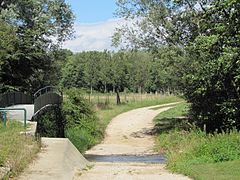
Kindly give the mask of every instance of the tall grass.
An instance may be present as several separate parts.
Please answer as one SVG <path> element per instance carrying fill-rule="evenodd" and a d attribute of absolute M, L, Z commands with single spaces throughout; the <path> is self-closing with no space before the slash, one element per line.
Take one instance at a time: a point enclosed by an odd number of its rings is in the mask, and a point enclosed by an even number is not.
<path fill-rule="evenodd" d="M 37 153 L 40 149 L 40 143 L 36 141 L 33 137 L 27 136 L 23 134 L 21 136 L 19 132 L 24 131 L 22 123 L 13 121 L 9 121 L 6 128 L 3 127 L 3 123 L 1 121 L 0 126 L 0 166 L 6 167 L 10 168 L 10 172 L 7 176 L 15 176 L 23 170 L 33 159 L 36 155 Z"/>
<path fill-rule="evenodd" d="M 229 173 L 230 167 L 225 173 L 229 175 L 224 176 L 222 173 L 221 177 L 217 174 L 222 163 L 231 164 L 225 162 L 236 160 L 240 160 L 240 134 L 238 131 L 234 130 L 228 133 L 213 134 L 209 134 L 193 126 L 186 125 L 184 127 L 178 122 L 186 120 L 176 118 L 185 114 L 186 104 L 181 104 L 174 108 L 169 110 L 162 113 L 155 119 L 156 123 L 157 132 L 156 141 L 156 151 L 162 152 L 166 154 L 168 158 L 167 164 L 168 168 L 175 172 L 182 173 L 188 175 L 197 179 L 204 179 L 200 173 L 196 173 L 201 166 L 201 168 L 203 173 L 209 172 L 209 176 L 205 175 L 204 177 L 207 179 L 214 176 L 217 177 L 226 179 L 233 176 Z M 168 125 L 171 124 L 171 121 L 176 121 L 178 119 L 177 124 L 172 125 L 172 127 L 166 126 L 168 120 Z M 210 172 L 206 169 L 204 170 L 205 165 L 212 168 L 212 172 Z M 240 161 L 234 162 L 239 164 L 240 166 Z M 233 174 L 240 174 L 235 171 Z M 162 123 L 163 120 L 166 123 Z M 167 127 L 167 130 L 163 129 Z M 161 128 L 158 126 L 162 126 Z"/>

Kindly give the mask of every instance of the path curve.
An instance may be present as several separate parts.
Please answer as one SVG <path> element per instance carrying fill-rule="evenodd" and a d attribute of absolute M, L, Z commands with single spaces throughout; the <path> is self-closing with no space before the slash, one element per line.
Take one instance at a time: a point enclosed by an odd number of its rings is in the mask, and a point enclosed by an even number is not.
<path fill-rule="evenodd" d="M 154 145 L 154 137 L 147 133 L 154 127 L 153 118 L 160 113 L 173 107 L 178 103 L 172 103 L 161 105 L 141 108 L 129 111 L 121 114 L 112 119 L 106 130 L 106 134 L 105 138 L 102 143 L 99 144 L 90 149 L 84 154 L 91 155 L 89 154 L 100 155 L 145 155 L 154 153 L 153 149 Z M 150 180 L 159 179 L 169 179 L 184 180 L 190 178 L 180 175 L 172 174 L 165 169 L 165 165 L 161 164 L 130 163 L 109 163 L 99 162 L 94 164 L 93 168 L 87 171 L 83 171 L 74 178 L 83 180 L 86 179 L 90 180 L 115 179 L 152 179 Z"/>

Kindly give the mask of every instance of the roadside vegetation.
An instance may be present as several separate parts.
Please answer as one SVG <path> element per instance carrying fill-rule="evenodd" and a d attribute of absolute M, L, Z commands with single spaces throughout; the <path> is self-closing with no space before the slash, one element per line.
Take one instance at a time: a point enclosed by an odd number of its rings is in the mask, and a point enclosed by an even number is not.
<path fill-rule="evenodd" d="M 34 137 L 29 136 L 19 133 L 24 131 L 23 124 L 19 122 L 13 121 L 8 121 L 7 127 L 5 128 L 4 129 L 3 124 L 1 121 L 0 126 L 0 168 L 4 168 L 8 173 L 4 178 L 8 179 L 8 177 L 10 177 L 18 175 L 36 156 L 40 149 L 40 142 L 36 141 Z"/>
<path fill-rule="evenodd" d="M 240 164 L 240 133 L 236 130 L 231 130 L 228 132 L 209 134 L 205 131 L 199 129 L 199 128 L 188 123 L 186 116 L 188 112 L 189 105 L 185 103 L 181 103 L 175 107 L 158 115 L 155 119 L 156 145 L 156 151 L 166 154 L 168 159 L 167 162 L 167 167 L 174 172 L 184 174 L 193 178 L 201 180 L 209 179 L 238 179 L 240 174 L 238 168 Z"/>

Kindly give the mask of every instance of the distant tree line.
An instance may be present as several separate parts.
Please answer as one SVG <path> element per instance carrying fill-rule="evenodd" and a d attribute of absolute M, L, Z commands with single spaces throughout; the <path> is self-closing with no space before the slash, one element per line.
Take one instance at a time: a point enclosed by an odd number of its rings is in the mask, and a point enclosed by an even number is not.
<path fill-rule="evenodd" d="M 120 92 L 118 91 L 145 93 L 143 92 L 174 93 L 181 92 L 182 75 L 180 69 L 183 68 L 183 64 L 180 64 L 182 57 L 181 51 L 177 48 L 162 47 L 159 51 L 159 55 L 155 56 L 151 53 L 143 51 L 107 52 L 109 51 L 101 52 L 94 51 L 77 53 L 69 57 L 67 62 L 62 71 L 62 78 L 60 82 L 61 86 L 67 88 L 72 87 L 85 88 L 89 89 L 90 94 L 94 90 L 101 92 Z"/>

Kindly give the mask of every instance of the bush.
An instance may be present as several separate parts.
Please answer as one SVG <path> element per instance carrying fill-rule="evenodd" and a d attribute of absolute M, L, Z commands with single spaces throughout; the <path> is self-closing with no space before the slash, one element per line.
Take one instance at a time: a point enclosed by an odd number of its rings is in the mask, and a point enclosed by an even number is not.
<path fill-rule="evenodd" d="M 100 140 L 103 135 L 103 134 L 100 129 L 100 123 L 93 110 L 93 107 L 83 98 L 81 94 L 82 94 L 81 90 L 73 88 L 65 91 L 66 95 L 66 96 L 64 100 L 63 107 L 63 113 L 66 124 L 65 127 L 65 137 L 69 138 L 74 145 L 76 146 L 79 151 L 83 152 L 95 144 Z"/>
<path fill-rule="evenodd" d="M 93 116 L 95 115 L 93 109 L 89 103 L 83 98 L 81 90 L 74 88 L 72 88 L 65 91 L 65 95 L 63 103 L 63 112 L 65 119 L 67 128 L 73 126 L 74 126 L 77 124 L 79 125 L 83 123 L 82 120 L 83 119 L 88 119 L 88 117 Z"/>

